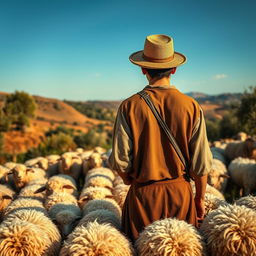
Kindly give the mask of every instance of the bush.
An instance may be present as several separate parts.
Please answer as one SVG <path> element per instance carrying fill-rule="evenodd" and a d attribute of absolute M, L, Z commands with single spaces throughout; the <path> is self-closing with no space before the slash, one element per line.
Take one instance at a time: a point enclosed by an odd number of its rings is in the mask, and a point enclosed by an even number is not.
<path fill-rule="evenodd" d="M 219 139 L 220 137 L 220 121 L 218 120 L 207 120 L 206 118 L 206 122 L 207 136 L 209 141 L 214 141 Z"/>

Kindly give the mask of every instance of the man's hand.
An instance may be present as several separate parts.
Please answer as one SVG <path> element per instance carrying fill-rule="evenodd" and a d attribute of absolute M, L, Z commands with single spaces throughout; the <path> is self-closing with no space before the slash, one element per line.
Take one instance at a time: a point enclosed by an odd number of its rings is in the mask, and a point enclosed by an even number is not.
<path fill-rule="evenodd" d="M 199 221 L 202 221 L 204 219 L 205 211 L 204 200 L 200 198 L 195 198 L 195 204 L 197 213 L 197 217 Z"/>

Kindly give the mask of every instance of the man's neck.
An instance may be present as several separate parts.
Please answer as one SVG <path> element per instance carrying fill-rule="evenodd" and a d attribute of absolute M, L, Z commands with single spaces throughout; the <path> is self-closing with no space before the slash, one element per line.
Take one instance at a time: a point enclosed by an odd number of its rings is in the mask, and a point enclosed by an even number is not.
<path fill-rule="evenodd" d="M 169 85 L 170 87 L 170 78 L 164 77 L 155 81 L 156 80 L 152 79 L 150 80 L 149 83 L 151 86 L 161 86 L 166 85 L 164 86 Z"/>

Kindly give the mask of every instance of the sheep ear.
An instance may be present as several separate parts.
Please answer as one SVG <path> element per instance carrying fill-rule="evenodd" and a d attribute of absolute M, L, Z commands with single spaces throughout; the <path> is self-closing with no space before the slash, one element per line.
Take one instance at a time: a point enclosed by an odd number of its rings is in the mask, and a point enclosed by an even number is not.
<path fill-rule="evenodd" d="M 35 172 L 34 169 L 30 168 L 26 169 L 26 172 L 30 172 L 34 173 Z"/>
<path fill-rule="evenodd" d="M 35 191 L 34 194 L 40 193 L 46 190 L 46 186 L 44 186 L 40 188 Z"/>
<path fill-rule="evenodd" d="M 62 188 L 65 189 L 75 189 L 76 191 L 76 188 L 74 186 L 66 184 L 67 185 L 63 185 Z"/>
<path fill-rule="evenodd" d="M 8 195 L 3 195 L 2 199 L 12 200 L 14 198 L 12 196 Z"/>
<path fill-rule="evenodd" d="M 230 178 L 230 176 L 225 174 L 221 174 L 220 176 L 219 174 L 219 177 L 224 178 Z"/>

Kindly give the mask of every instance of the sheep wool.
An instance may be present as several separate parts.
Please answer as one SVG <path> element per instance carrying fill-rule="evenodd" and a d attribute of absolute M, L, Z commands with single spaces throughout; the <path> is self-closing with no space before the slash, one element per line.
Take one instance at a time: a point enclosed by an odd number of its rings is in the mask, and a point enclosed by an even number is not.
<path fill-rule="evenodd" d="M 112 170 L 108 168 L 100 167 L 98 168 L 96 168 L 90 169 L 86 175 L 86 180 L 90 178 L 90 176 L 100 175 L 105 176 L 108 178 L 112 181 L 114 181 L 115 177 L 115 176 Z"/>
<path fill-rule="evenodd" d="M 111 180 L 110 179 L 103 176 L 97 175 L 93 176 L 89 176 L 91 177 L 87 179 L 85 183 L 84 187 L 90 187 L 88 186 L 97 187 L 104 187 L 109 189 L 112 190 L 113 186 L 113 184 Z"/>
<path fill-rule="evenodd" d="M 205 255 L 205 246 L 202 238 L 193 226 L 183 221 L 178 220 L 173 218 L 168 218 L 156 221 L 149 225 L 145 227 L 144 231 L 140 233 L 139 237 L 135 243 L 135 247 L 137 248 L 139 256 L 156 256 L 160 255 L 171 256 L 200 256 Z"/>
<path fill-rule="evenodd" d="M 44 244 L 43 251 L 45 255 L 54 256 L 58 254 L 60 247 L 61 237 L 57 228 L 48 217 L 44 214 L 35 210 L 20 210 L 8 215 L 2 224 L 7 225 L 11 228 L 15 229 L 17 222 L 15 221 L 19 221 L 18 224 L 22 223 L 31 224 L 35 226 L 39 231 L 39 233 L 33 235 L 32 239 L 38 241 L 40 240 L 42 246 Z M 14 238 L 11 242 L 15 245 L 19 245 L 25 242 L 26 244 L 26 238 L 22 232 L 20 237 L 18 235 L 16 242 Z M 29 227 L 26 231 L 29 232 Z M 33 246 L 33 241 L 31 241 L 31 242 Z M 33 233 L 34 228 L 31 232 Z M 28 254 L 23 254 L 26 255 Z"/>
<path fill-rule="evenodd" d="M 78 226 L 85 226 L 90 222 L 92 222 L 96 220 L 100 224 L 107 223 L 119 230 L 121 229 L 121 219 L 117 215 L 112 212 L 108 210 L 102 209 L 98 209 L 100 210 L 96 210 L 89 213 L 82 218 L 78 224 Z"/>
<path fill-rule="evenodd" d="M 89 201 L 83 208 L 83 216 L 84 216 L 93 211 L 102 209 L 111 211 L 112 212 L 118 216 L 120 219 L 121 215 L 121 209 L 120 207 L 115 200 L 111 199 L 96 199 Z"/>
<path fill-rule="evenodd" d="M 82 226 L 78 227 L 69 235 L 67 240 L 65 241 L 60 253 L 60 256 L 75 256 L 79 255 L 96 256 L 110 255 L 113 256 L 131 256 L 135 255 L 131 244 L 126 237 L 117 230 L 108 224 L 100 224 L 96 222 L 91 222 L 86 226 Z"/>
<path fill-rule="evenodd" d="M 244 206 L 232 205 L 228 205 L 224 206 L 221 206 L 217 209 L 209 213 L 209 214 L 204 220 L 200 228 L 200 230 L 206 240 L 207 244 L 207 248 L 210 254 L 216 256 L 230 256 L 255 255 L 256 249 L 256 213 L 252 210 Z"/>
<path fill-rule="evenodd" d="M 10 204 L 12 201 L 15 195 L 15 192 L 11 189 L 5 185 L 0 184 L 0 218 L 1 218 L 5 210 Z"/>
<path fill-rule="evenodd" d="M 224 200 L 220 199 L 220 198 L 215 196 L 215 195 L 208 193 L 206 193 L 205 196 L 205 215 L 207 215 L 213 210 L 217 209 L 219 206 L 229 204 Z"/>
<path fill-rule="evenodd" d="M 128 192 L 130 187 L 130 186 L 124 184 L 120 184 L 116 186 L 115 185 L 113 192 L 114 198 L 120 206 L 122 209 Z"/>
<path fill-rule="evenodd" d="M 239 199 L 235 201 L 236 206 L 237 205 L 241 205 L 239 206 L 243 205 L 249 208 L 254 210 L 255 212 L 256 210 L 256 196 L 248 195 L 250 196 L 246 196 Z"/>

